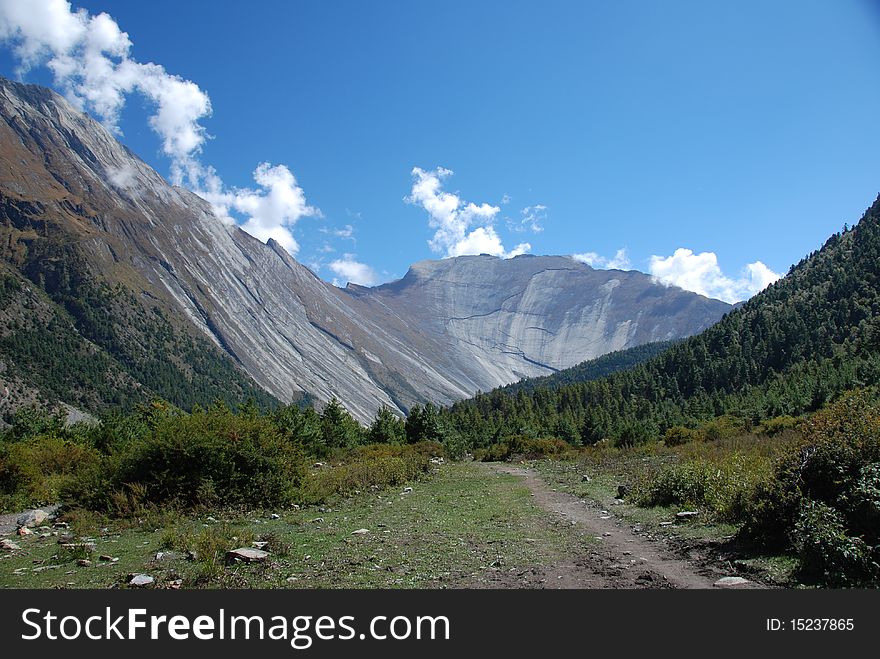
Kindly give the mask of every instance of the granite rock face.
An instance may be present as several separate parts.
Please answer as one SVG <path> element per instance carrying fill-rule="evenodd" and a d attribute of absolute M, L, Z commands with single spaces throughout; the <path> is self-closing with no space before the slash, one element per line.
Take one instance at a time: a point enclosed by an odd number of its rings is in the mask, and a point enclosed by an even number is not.
<path fill-rule="evenodd" d="M 596 270 L 569 257 L 524 255 L 506 260 L 484 255 L 416 263 L 402 280 L 360 292 L 363 298 L 418 323 L 419 333 L 436 337 L 444 346 L 442 353 L 448 356 L 451 370 L 460 369 L 458 377 L 472 388 L 485 390 L 526 377 L 545 375 L 601 355 L 648 342 L 678 338 L 697 333 L 715 323 L 730 307 L 725 303 L 654 283 L 650 277 L 637 271 Z"/>
<path fill-rule="evenodd" d="M 45 228 L 76 248 L 98 278 L 123 286 L 141 298 L 160 302 L 176 322 L 206 336 L 258 384 L 284 402 L 308 394 L 322 402 L 337 396 L 358 419 L 368 421 L 381 404 L 403 412 L 416 402 L 446 403 L 528 376 L 543 375 L 605 353 L 646 342 L 692 335 L 711 325 L 732 307 L 725 303 L 654 283 L 649 276 L 636 272 L 594 270 L 567 257 L 522 256 L 507 260 L 481 255 L 416 263 L 402 280 L 374 288 L 351 286 L 341 290 L 320 279 L 272 240 L 266 245 L 239 228 L 220 222 L 207 202 L 187 190 L 172 186 L 115 139 L 104 127 L 46 88 L 0 80 L 0 222 Z M 15 246 L 10 243 L 2 254 L 6 263 L 15 266 Z"/>

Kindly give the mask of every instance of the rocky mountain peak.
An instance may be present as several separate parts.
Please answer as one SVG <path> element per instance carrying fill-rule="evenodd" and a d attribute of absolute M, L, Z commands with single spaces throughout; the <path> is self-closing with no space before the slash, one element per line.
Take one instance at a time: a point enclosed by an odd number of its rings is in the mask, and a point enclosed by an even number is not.
<path fill-rule="evenodd" d="M 710 326 L 731 308 L 725 303 L 657 284 L 640 272 L 595 270 L 568 257 L 523 255 L 508 260 L 486 255 L 419 261 L 400 280 L 372 288 L 350 285 L 342 290 L 318 278 L 273 240 L 265 244 L 236 227 L 219 222 L 206 201 L 187 190 L 171 186 L 99 124 L 50 90 L 0 79 L 0 226 L 4 226 L 4 263 L 25 275 L 23 254 L 46 241 L 63 247 L 87 264 L 94 281 L 130 291 L 134 298 L 160 306 L 180 329 L 204 337 L 261 387 L 283 401 L 308 395 L 322 402 L 337 396 L 361 421 L 369 420 L 381 404 L 402 411 L 417 402 L 445 403 L 528 376 L 542 375 L 608 352 L 651 341 L 688 336 Z"/>

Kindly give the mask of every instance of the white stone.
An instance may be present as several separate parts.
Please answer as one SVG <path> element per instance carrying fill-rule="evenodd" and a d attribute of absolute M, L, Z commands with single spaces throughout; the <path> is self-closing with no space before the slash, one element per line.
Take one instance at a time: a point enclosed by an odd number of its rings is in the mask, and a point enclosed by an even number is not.
<path fill-rule="evenodd" d="M 749 580 L 738 576 L 728 576 L 715 581 L 714 586 L 720 588 L 732 588 L 744 586 L 751 583 Z"/>
<path fill-rule="evenodd" d="M 147 575 L 143 574 L 138 574 L 133 576 L 132 576 L 128 583 L 130 586 L 137 587 L 144 587 L 153 584 L 155 580 L 152 576 Z"/>
<path fill-rule="evenodd" d="M 248 548 L 239 548 L 228 552 L 227 553 L 227 560 L 233 561 L 238 560 L 246 562 L 260 562 L 266 560 L 270 554 L 262 549 Z"/>

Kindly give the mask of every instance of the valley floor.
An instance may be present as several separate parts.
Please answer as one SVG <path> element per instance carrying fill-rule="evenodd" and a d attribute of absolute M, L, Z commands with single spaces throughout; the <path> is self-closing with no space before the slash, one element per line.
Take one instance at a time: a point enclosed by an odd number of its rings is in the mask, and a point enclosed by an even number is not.
<path fill-rule="evenodd" d="M 721 577 L 737 575 L 723 537 L 706 537 L 718 532 L 691 522 L 669 526 L 658 518 L 638 518 L 639 509 L 617 502 L 601 489 L 583 492 L 573 462 L 545 462 L 522 464 L 447 463 L 433 477 L 402 487 L 359 495 L 324 507 L 193 517 L 157 516 L 124 525 L 81 516 L 72 518 L 70 531 L 49 528 L 24 537 L 5 535 L 21 549 L 0 552 L 0 586 L 8 588 L 100 588 L 124 586 L 135 573 L 153 577 L 153 587 L 356 588 L 710 588 Z M 263 541 L 270 556 L 263 562 L 225 564 L 224 549 L 249 546 Z M 92 544 L 64 549 L 58 542 L 67 533 L 74 534 L 74 544 Z M 760 585 L 753 576 L 746 588 Z"/>

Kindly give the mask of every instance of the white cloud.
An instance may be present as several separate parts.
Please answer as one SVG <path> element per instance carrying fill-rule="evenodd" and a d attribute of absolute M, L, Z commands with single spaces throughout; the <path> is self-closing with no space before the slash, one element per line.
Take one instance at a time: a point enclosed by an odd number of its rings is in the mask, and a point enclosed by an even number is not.
<path fill-rule="evenodd" d="M 328 267 L 341 279 L 334 279 L 333 283 L 338 286 L 343 285 L 348 282 L 365 286 L 373 286 L 379 283 L 380 278 L 376 272 L 368 265 L 356 260 L 356 255 L 345 253 L 342 258 L 329 262 Z"/>
<path fill-rule="evenodd" d="M 422 206 L 429 214 L 429 227 L 436 230 L 429 243 L 432 250 L 447 257 L 485 253 L 506 258 L 525 253 L 532 248 L 528 243 L 522 243 L 509 252 L 506 251 L 492 223 L 500 211 L 499 207 L 485 203 L 478 205 L 462 200 L 459 195 L 442 190 L 442 181 L 454 173 L 442 167 L 429 171 L 416 167 L 411 171 L 414 179 L 410 195 L 404 199 L 407 203 Z"/>
<path fill-rule="evenodd" d="M 502 205 L 506 205 L 510 203 L 512 199 L 507 193 L 504 193 L 502 197 L 501 202 Z"/>
<path fill-rule="evenodd" d="M 188 168 L 188 162 L 200 149 L 206 138 L 205 128 L 198 123 L 211 114 L 210 98 L 194 83 L 169 73 L 159 64 L 137 62 L 130 57 L 132 42 L 106 12 L 91 17 L 85 9 L 74 11 L 67 0 L 1 0 L 0 5 L 0 41 L 9 43 L 20 62 L 19 73 L 24 73 L 35 66 L 44 65 L 52 71 L 55 83 L 75 106 L 95 113 L 108 128 L 118 132 L 118 121 L 127 95 L 138 91 L 154 104 L 153 114 L 149 117 L 149 124 L 160 137 L 163 153 L 172 160 L 172 179 L 179 184 Z"/>
<path fill-rule="evenodd" d="M 649 271 L 658 281 L 668 285 L 672 285 L 710 297 L 733 303 L 753 296 L 781 277 L 760 261 L 745 265 L 738 279 L 733 279 L 724 275 L 718 263 L 716 254 L 712 252 L 703 252 L 695 255 L 691 249 L 679 248 L 669 257 L 651 256 Z"/>
<path fill-rule="evenodd" d="M 264 242 L 271 238 L 277 240 L 292 256 L 297 254 L 299 247 L 292 233 L 293 226 L 301 217 L 319 215 L 319 210 L 306 204 L 305 194 L 288 168 L 283 165 L 273 166 L 269 163 L 261 163 L 254 172 L 254 179 L 260 189 L 256 190 L 247 188 L 225 191 L 221 188 L 203 193 L 213 206 L 218 217 L 227 221 L 231 218 L 230 211 L 235 210 L 246 218 L 241 228 Z"/>
<path fill-rule="evenodd" d="M 338 237 L 349 239 L 353 238 L 354 230 L 353 226 L 351 224 L 347 224 L 341 229 L 337 229 L 333 231 L 333 234 Z"/>
<path fill-rule="evenodd" d="M 546 220 L 547 214 L 547 206 L 540 204 L 524 207 L 520 212 L 520 218 L 516 221 L 508 218 L 507 223 L 508 229 L 518 232 L 530 231 L 536 233 L 541 233 L 544 229 L 542 222 Z"/>
<path fill-rule="evenodd" d="M 617 250 L 614 256 L 609 258 L 601 256 L 595 252 L 589 252 L 572 254 L 571 256 L 576 260 L 597 269 L 614 269 L 625 270 L 630 269 L 631 264 L 626 252 L 625 247 Z"/>
<path fill-rule="evenodd" d="M 107 169 L 106 174 L 111 183 L 118 188 L 127 190 L 136 185 L 135 172 L 132 168 L 127 165 L 122 166 L 124 167 L 118 168 Z"/>
<path fill-rule="evenodd" d="M 212 114 L 209 95 L 193 82 L 167 72 L 160 64 L 139 62 L 131 58 L 132 43 L 129 37 L 107 13 L 91 16 L 84 8 L 74 11 L 67 0 L 0 0 L 0 42 L 10 45 L 19 62 L 19 74 L 43 64 L 53 73 L 55 84 L 77 108 L 93 112 L 109 129 L 118 132 L 118 123 L 128 95 L 139 92 L 154 105 L 148 123 L 160 139 L 162 151 L 170 160 L 170 180 L 176 185 L 184 185 L 211 202 L 218 217 L 229 224 L 234 222 L 233 212 L 240 214 L 244 229 L 261 240 L 275 239 L 294 255 L 298 248 L 290 228 L 303 215 L 320 215 L 318 210 L 306 205 L 303 192 L 286 166 L 263 163 L 253 173 L 259 189 L 227 189 L 215 169 L 199 161 L 201 148 L 208 136 L 200 122 Z M 111 183 L 119 187 L 129 187 L 134 181 L 128 172 L 107 172 Z"/>

